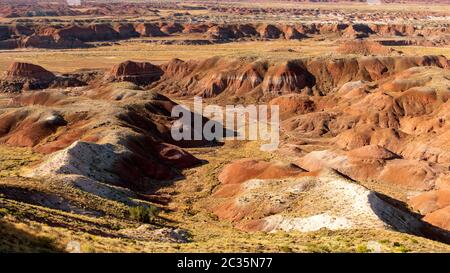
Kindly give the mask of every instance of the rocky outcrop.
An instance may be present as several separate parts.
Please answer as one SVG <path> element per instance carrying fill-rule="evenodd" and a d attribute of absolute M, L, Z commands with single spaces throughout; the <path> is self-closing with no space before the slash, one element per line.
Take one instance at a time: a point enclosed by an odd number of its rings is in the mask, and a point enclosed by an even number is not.
<path fill-rule="evenodd" d="M 285 149 L 294 155 L 302 157 L 295 163 L 307 171 L 315 171 L 325 168 L 331 168 L 356 181 L 389 188 L 387 192 L 401 198 L 415 210 L 424 215 L 425 221 L 441 229 L 448 229 L 447 180 L 449 175 L 448 166 L 450 151 L 447 119 L 449 114 L 448 77 L 448 61 L 443 57 L 405 58 L 386 59 L 365 59 L 357 61 L 359 69 L 367 62 L 367 73 L 373 75 L 362 80 L 347 83 L 321 96 L 309 96 L 303 93 L 281 96 L 271 101 L 269 105 L 279 105 L 282 122 L 282 131 L 286 132 Z M 344 68 L 345 74 L 335 73 L 341 77 L 353 73 L 351 68 Z M 390 74 L 380 73 L 385 67 L 389 67 Z M 316 77 L 318 86 L 321 80 L 329 77 Z M 436 66 L 427 66 L 433 62 Z M 380 67 L 376 68 L 377 62 Z"/>
<path fill-rule="evenodd" d="M 151 23 L 143 23 L 136 25 L 135 30 L 143 37 L 158 37 L 164 36 L 168 35 L 161 31 L 158 25 Z"/>
<path fill-rule="evenodd" d="M 147 190 L 152 188 L 155 180 L 169 180 L 181 177 L 180 170 L 200 164 L 199 160 L 178 146 L 182 145 L 171 138 L 170 131 L 172 120 L 170 110 L 175 104 L 164 96 L 140 90 L 139 94 L 131 94 L 137 90 L 128 90 L 128 94 L 118 101 L 116 98 L 108 98 L 103 90 L 97 90 L 98 94 L 79 97 L 70 97 L 57 90 L 32 92 L 15 96 L 10 105 L 15 106 L 0 113 L 0 144 L 22 147 L 29 147 L 37 152 L 50 155 L 29 175 L 33 176 L 62 178 L 67 175 L 76 175 L 102 182 L 126 187 L 136 190 Z M 128 103 L 129 96 L 133 99 Z"/>
<path fill-rule="evenodd" d="M 1 80 L 1 90 L 4 92 L 19 92 L 23 89 L 27 89 L 31 90 L 38 89 L 44 89 L 50 86 L 50 84 L 57 78 L 54 74 L 39 66 L 27 63 L 23 63 L 15 62 L 10 65 L 8 69 L 4 74 Z"/>
<path fill-rule="evenodd" d="M 258 27 L 257 30 L 261 38 L 273 39 L 277 39 L 283 36 L 283 34 L 281 30 L 275 26 L 270 24 L 265 24 Z"/>
<path fill-rule="evenodd" d="M 355 54 L 367 56 L 368 55 L 387 55 L 392 51 L 387 47 L 385 47 L 379 43 L 375 42 L 371 42 L 362 40 L 357 40 L 355 41 L 348 41 L 344 42 L 338 47 L 337 52 L 344 54 Z"/>
<path fill-rule="evenodd" d="M 269 106 L 276 105 L 279 107 L 280 118 L 284 119 L 296 115 L 304 114 L 314 112 L 316 108 L 315 102 L 308 96 L 310 94 L 299 94 L 293 93 L 295 94 L 289 94 L 277 97 L 269 102 Z"/>
<path fill-rule="evenodd" d="M 11 64 L 7 71 L 5 72 L 0 80 L 0 92 L 9 93 L 19 93 L 28 90 L 40 90 L 48 88 L 63 88 L 84 86 L 91 82 L 98 77 L 98 72 L 94 71 L 81 71 L 65 74 L 55 74 L 37 65 L 26 63 L 16 63 Z"/>
<path fill-rule="evenodd" d="M 293 60 L 283 63 L 246 59 L 241 60 L 216 57 L 201 61 L 188 61 L 174 60 L 161 67 L 166 73 L 154 88 L 177 96 L 188 96 L 197 95 L 205 97 L 216 97 L 227 93 L 227 98 L 238 95 L 242 98 L 246 96 L 258 96 L 262 100 L 267 100 L 281 94 L 296 93 L 325 95 L 349 82 L 361 80 L 372 81 L 388 77 L 412 67 L 431 66 L 449 68 L 448 60 L 442 56 L 406 57 L 370 57 L 333 59 L 317 58 L 298 60 Z"/>
<path fill-rule="evenodd" d="M 238 30 L 236 26 L 222 26 L 218 25 L 220 26 L 214 26 L 210 28 L 207 30 L 207 34 L 210 39 L 221 40 L 230 40 L 237 39 L 243 37 L 243 34 Z"/>
<path fill-rule="evenodd" d="M 68 39 L 57 35 L 53 36 L 45 35 L 33 35 L 28 37 L 24 37 L 18 40 L 18 47 L 23 48 L 46 48 L 50 49 L 61 48 L 84 48 L 89 47 L 87 44 L 80 40 L 76 39 L 68 38 Z"/>
<path fill-rule="evenodd" d="M 142 63 L 130 61 L 127 61 L 114 66 L 111 70 L 106 76 L 106 79 L 112 81 L 125 81 L 132 82 L 139 85 L 146 85 L 158 80 L 159 80 L 163 72 L 159 67 L 147 62 L 142 62 Z"/>
<path fill-rule="evenodd" d="M 77 141 L 67 148 L 51 155 L 46 161 L 33 171 L 32 176 L 71 175 L 79 175 L 103 182 L 129 187 L 135 189 L 145 189 L 145 178 L 163 180 L 174 179 L 178 174 L 170 169 L 170 165 L 166 165 L 159 160 L 179 166 L 176 162 L 186 162 L 182 167 L 188 167 L 199 163 L 197 160 L 189 154 L 174 146 L 170 147 L 170 153 L 178 160 L 171 162 L 171 158 L 163 157 L 166 152 L 155 150 L 156 154 L 148 154 L 144 156 L 126 148 L 120 146 L 109 144 L 99 144 Z"/>
<path fill-rule="evenodd" d="M 287 25 L 282 27 L 283 29 L 284 38 L 288 40 L 295 39 L 300 39 L 308 37 L 304 34 L 298 31 L 296 27 L 294 26 Z"/>
<path fill-rule="evenodd" d="M 54 1 L 46 1 L 20 0 L 21 5 L 17 5 L 17 1 L 3 0 L 0 10 L 0 16 L 9 18 L 42 16 L 42 17 L 71 16 L 150 16 L 158 14 L 158 9 L 168 10 L 189 10 L 208 9 L 213 12 L 234 15 L 232 16 L 265 15 L 298 16 L 306 17 L 317 16 L 321 16 L 328 19 L 340 19 L 345 21 L 356 18 L 368 21 L 382 18 L 391 21 L 395 21 L 394 18 L 403 17 L 407 18 L 424 19 L 429 18 L 426 16 L 442 16 L 442 13 L 424 10 L 419 12 L 415 10 L 389 11 L 382 10 L 359 12 L 359 10 L 351 11 L 343 11 L 332 9 L 319 9 L 312 7 L 285 7 L 281 4 L 280 7 L 251 7 L 243 5 L 219 5 L 216 3 L 205 3 L 201 6 L 189 6 L 174 2 L 100 2 L 90 1 L 82 2 L 81 7 L 75 8 L 67 5 L 67 2 L 62 0 Z M 446 4 L 447 0 L 383 0 L 384 3 L 435 3 Z M 305 0 L 297 0 L 293 2 L 363 2 L 360 0 L 350 0 L 346 1 L 332 0 L 311 1 Z"/>
<path fill-rule="evenodd" d="M 0 28 L 0 41 L 6 40 L 10 38 L 11 36 L 11 34 L 10 27 L 6 25 L 1 25 Z"/>
<path fill-rule="evenodd" d="M 117 32 L 118 38 L 121 39 L 127 39 L 140 36 L 139 35 L 139 34 L 135 29 L 133 24 L 129 23 L 118 23 L 113 26 L 114 31 Z"/>
<path fill-rule="evenodd" d="M 27 79 L 33 79 L 43 81 L 50 81 L 55 78 L 54 74 L 50 72 L 43 68 L 43 67 L 27 63 L 22 63 L 16 62 L 11 64 L 6 72 L 4 78 L 7 79 L 13 80 L 22 78 Z"/>
<path fill-rule="evenodd" d="M 94 34 L 94 40 L 101 41 L 114 40 L 119 38 L 119 33 L 109 24 L 94 24 L 89 26 L 89 29 L 93 30 Z"/>
<path fill-rule="evenodd" d="M 298 92 L 302 89 L 306 87 L 312 87 L 315 83 L 314 78 L 301 63 L 291 62 L 287 62 L 287 63 L 276 65 L 271 66 L 267 71 L 262 82 L 262 88 L 263 92 L 268 93 L 278 93 L 276 94 Z"/>
<path fill-rule="evenodd" d="M 183 28 L 183 33 L 204 33 L 208 30 L 209 26 L 206 24 L 185 24 Z"/>
<path fill-rule="evenodd" d="M 181 24 L 172 22 L 170 23 L 164 23 L 160 28 L 160 29 L 162 32 L 167 34 L 180 33 L 183 31 L 183 27 Z"/>
<path fill-rule="evenodd" d="M 293 177 L 302 175 L 305 171 L 299 167 L 293 164 L 284 164 L 280 162 L 268 162 L 249 159 L 240 159 L 242 160 L 237 160 L 230 164 L 225 167 L 220 174 L 218 178 L 222 184 L 239 184 L 244 182 L 250 179 L 280 179 L 288 177 Z"/>
<path fill-rule="evenodd" d="M 68 40 L 79 40 L 84 42 L 95 41 L 96 36 L 96 32 L 90 27 L 83 27 L 76 25 L 72 25 L 57 30 L 54 35 L 56 37 Z"/>
<path fill-rule="evenodd" d="M 121 39 L 127 39 L 135 37 L 161 37 L 176 34 L 180 35 L 194 33 L 199 33 L 216 42 L 226 42 L 240 40 L 273 39 L 302 39 L 310 36 L 323 35 L 353 40 L 371 36 L 390 38 L 383 43 L 389 43 L 393 37 L 401 37 L 404 43 L 414 45 L 436 46 L 448 44 L 450 34 L 447 26 L 431 26 L 415 27 L 399 24 L 367 24 L 317 23 L 279 24 L 247 24 L 231 23 L 227 24 L 207 23 L 186 23 L 166 22 L 156 23 L 144 22 L 135 24 L 125 22 L 121 23 L 103 23 L 60 25 L 51 26 L 38 24 L 32 25 L 18 24 L 1 26 L 2 32 L 0 36 L 0 41 L 13 40 L 20 41 L 32 36 L 55 41 L 40 44 L 35 42 L 33 46 L 62 48 L 83 47 L 84 42 L 107 41 Z M 0 49 L 7 49 L 14 48 L 12 43 L 4 42 L 0 44 Z M 22 44 L 18 43 L 15 47 L 28 47 L 28 43 Z M 405 41 L 403 37 L 410 37 Z"/>
<path fill-rule="evenodd" d="M 308 232 L 322 229 L 341 230 L 359 228 L 381 229 L 390 228 L 423 236 L 435 236 L 434 230 L 428 228 L 427 224 L 414 217 L 413 213 L 405 209 L 401 209 L 378 194 L 352 182 L 336 172 L 329 169 L 322 170 L 315 172 L 307 172 L 297 167 L 295 171 L 277 164 L 262 161 L 250 160 L 241 160 L 227 165 L 219 176 L 221 184 L 212 196 L 221 203 L 211 209 L 219 218 L 231 221 L 237 228 L 249 231 L 258 231 L 273 232 L 279 230 L 288 232 L 295 231 Z M 251 170 L 248 172 L 239 172 L 240 168 Z M 266 169 L 258 171 L 258 166 Z M 234 169 L 234 175 L 230 172 Z"/>

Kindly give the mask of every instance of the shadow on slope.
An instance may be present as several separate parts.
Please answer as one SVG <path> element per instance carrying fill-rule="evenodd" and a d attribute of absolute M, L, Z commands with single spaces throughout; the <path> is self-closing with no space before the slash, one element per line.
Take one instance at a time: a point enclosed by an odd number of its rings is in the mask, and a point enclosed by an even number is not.
<path fill-rule="evenodd" d="M 383 194 L 372 192 L 369 196 L 369 201 L 372 208 L 376 215 L 383 221 L 391 226 L 398 231 L 418 236 L 424 237 L 429 239 L 447 243 L 450 243 L 450 232 L 444 229 L 432 225 L 421 220 L 422 215 L 412 212 L 404 202 L 392 198 Z M 392 206 L 382 206 L 383 202 L 379 202 L 379 199 Z"/>
<path fill-rule="evenodd" d="M 35 236 L 31 234 L 16 228 L 11 224 L 1 219 L 0 220 L 0 253 L 46 253 L 63 252 L 63 250 L 56 246 L 51 238 L 47 237 L 39 236 Z"/>

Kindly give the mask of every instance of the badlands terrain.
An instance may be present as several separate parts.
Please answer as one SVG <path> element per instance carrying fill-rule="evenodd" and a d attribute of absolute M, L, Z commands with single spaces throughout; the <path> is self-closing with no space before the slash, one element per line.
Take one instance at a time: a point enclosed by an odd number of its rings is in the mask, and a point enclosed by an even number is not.
<path fill-rule="evenodd" d="M 0 1 L 0 252 L 450 252 L 450 6 L 448 1 L 384 1 L 379 5 L 369 5 L 360 1 L 312 3 L 305 1 L 151 1 L 111 3 L 99 1 L 82 1 L 81 6 L 70 6 L 64 1 Z M 259 105 L 278 106 L 280 111 L 280 145 L 276 151 L 262 151 L 263 140 L 174 140 L 170 130 L 178 119 L 170 114 L 177 105 L 192 105 L 195 96 L 202 97 L 205 105 Z M 199 118 L 204 125 L 212 117 L 204 116 Z M 224 128 L 229 133 L 237 128 Z"/>

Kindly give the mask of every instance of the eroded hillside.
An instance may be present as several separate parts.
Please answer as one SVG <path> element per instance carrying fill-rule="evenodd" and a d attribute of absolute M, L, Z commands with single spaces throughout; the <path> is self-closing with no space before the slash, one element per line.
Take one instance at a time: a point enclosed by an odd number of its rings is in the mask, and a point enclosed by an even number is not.
<path fill-rule="evenodd" d="M 335 234 L 355 229 L 369 231 L 382 230 L 395 240 L 399 231 L 444 242 L 448 241 L 448 225 L 445 180 L 448 170 L 448 153 L 443 145 L 447 131 L 445 117 L 448 101 L 448 60 L 444 57 L 427 56 L 423 57 L 364 57 L 327 60 L 322 58 L 293 60 L 279 63 L 264 60 L 215 58 L 199 61 L 174 60 L 160 66 L 144 63 L 127 62 L 114 66 L 107 72 L 87 71 L 61 75 L 32 64 L 13 63 L 2 79 L 3 92 L 0 118 L 3 158 L 7 159 L 2 176 L 2 202 L 9 222 L 31 221 L 70 231 L 80 230 L 96 236 L 118 238 L 149 239 L 176 244 L 196 241 L 197 236 L 206 245 L 210 243 L 208 235 L 188 227 L 199 217 L 206 217 L 205 224 L 213 230 L 229 223 L 244 233 L 233 240 L 254 232 L 320 232 L 324 228 Z M 280 106 L 282 122 L 282 147 L 275 153 L 257 152 L 257 146 L 251 142 L 237 143 L 178 142 L 171 139 L 170 128 L 175 119 L 170 116 L 171 109 L 179 102 L 187 101 L 196 94 L 212 102 L 223 104 L 234 101 L 267 103 Z M 131 207 L 159 208 L 163 211 L 145 227 L 135 222 Z M 18 148 L 31 154 L 16 163 Z M 25 206 L 41 212 L 30 214 L 23 211 Z M 338 249 L 351 249 L 339 244 Z M 180 248 L 191 249 L 188 243 Z"/>
<path fill-rule="evenodd" d="M 63 3 L 37 3 L 26 1 L 21 5 L 9 3 L 1 7 L 0 45 L 2 57 L 0 65 L 0 252 L 450 252 L 450 238 L 450 77 L 448 7 L 412 4 L 407 11 L 396 5 L 335 4 L 287 3 L 282 8 L 270 2 L 235 3 L 187 2 L 106 4 L 89 2 L 70 7 Z M 264 140 L 235 140 L 238 129 L 189 109 L 185 114 L 193 119 L 181 127 L 172 112 L 181 105 L 192 107 L 195 97 L 201 97 L 204 105 L 267 105 L 269 110 L 279 108 L 280 142 L 277 150 L 261 150 Z M 222 139 L 175 139 L 171 129 L 181 128 L 193 138 L 199 131 L 195 119 L 202 125 L 213 124 L 229 137 Z M 243 125 L 253 120 L 244 116 Z"/>

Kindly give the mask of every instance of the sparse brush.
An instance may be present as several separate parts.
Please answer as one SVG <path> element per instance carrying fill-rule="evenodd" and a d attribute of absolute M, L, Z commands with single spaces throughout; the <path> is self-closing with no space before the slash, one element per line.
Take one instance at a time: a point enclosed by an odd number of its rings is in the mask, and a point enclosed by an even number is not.
<path fill-rule="evenodd" d="M 117 89 L 134 90 L 142 90 L 142 88 L 135 84 L 131 82 L 127 82 L 125 81 L 123 82 L 116 82 L 112 83 L 113 88 Z"/>
<path fill-rule="evenodd" d="M 366 253 L 370 252 L 367 246 L 365 245 L 358 245 L 355 250 L 358 253 Z"/>
<path fill-rule="evenodd" d="M 159 210 L 157 207 L 153 206 L 145 207 L 147 206 L 137 206 L 133 207 L 130 207 L 129 211 L 131 219 L 137 221 L 144 223 L 154 223 L 156 220 L 159 214 Z"/>
<path fill-rule="evenodd" d="M 7 215 L 9 213 L 7 209 L 5 208 L 0 208 L 0 219 Z"/>

